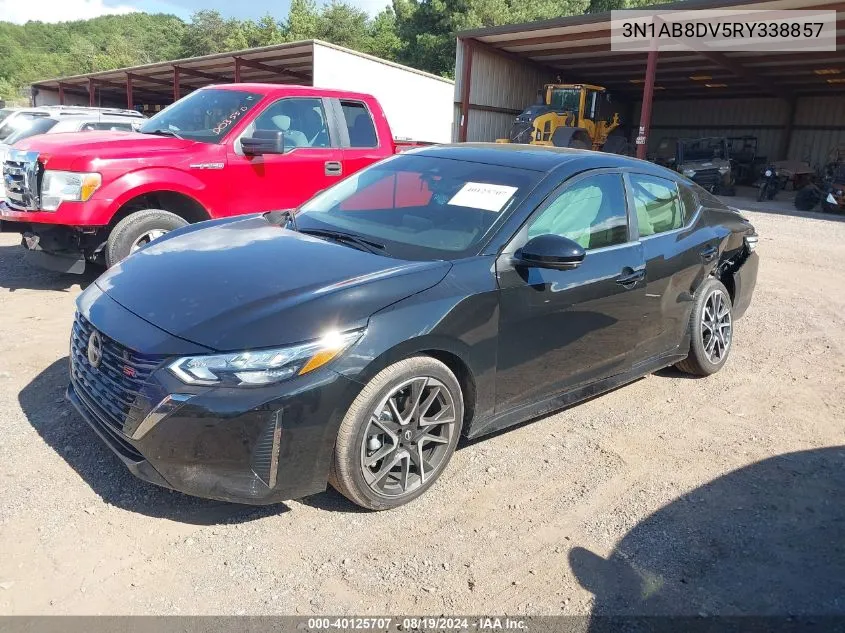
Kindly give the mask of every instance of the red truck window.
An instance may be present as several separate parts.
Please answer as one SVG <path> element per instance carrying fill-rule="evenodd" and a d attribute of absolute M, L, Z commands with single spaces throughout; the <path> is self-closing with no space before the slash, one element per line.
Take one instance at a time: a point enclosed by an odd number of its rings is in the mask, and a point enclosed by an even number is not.
<path fill-rule="evenodd" d="M 285 98 L 277 101 L 266 108 L 256 119 L 254 123 L 254 129 L 284 132 L 286 147 L 317 147 L 322 148 L 329 147 L 330 143 L 322 101 L 318 98 Z"/>
<path fill-rule="evenodd" d="M 424 206 L 430 202 L 431 192 L 419 173 L 403 171 L 387 174 L 382 178 L 362 189 L 344 201 L 340 206 L 341 211 L 349 211 L 388 210 L 411 207 Z"/>
<path fill-rule="evenodd" d="M 342 101 L 341 103 L 349 135 L 350 143 L 350 147 L 365 148 L 372 148 L 378 146 L 378 141 L 372 117 L 366 105 L 360 102 L 348 101 Z"/>

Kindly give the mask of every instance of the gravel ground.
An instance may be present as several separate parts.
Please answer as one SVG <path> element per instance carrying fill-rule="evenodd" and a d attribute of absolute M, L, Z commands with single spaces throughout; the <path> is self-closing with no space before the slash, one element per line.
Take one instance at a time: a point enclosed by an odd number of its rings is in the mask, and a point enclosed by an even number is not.
<path fill-rule="evenodd" d="M 761 268 L 755 299 L 746 317 L 737 323 L 733 353 L 724 371 L 707 379 L 689 379 L 668 369 L 574 408 L 460 448 L 438 485 L 414 504 L 386 513 L 363 513 L 333 491 L 267 509 L 196 500 L 135 480 L 63 401 L 69 328 L 81 280 L 29 267 L 14 236 L 0 235 L 0 554 L 0 614 L 42 614 L 409 614 L 763 613 L 845 611 L 843 480 L 845 397 L 845 222 L 824 215 L 748 212 L 760 233 Z"/>

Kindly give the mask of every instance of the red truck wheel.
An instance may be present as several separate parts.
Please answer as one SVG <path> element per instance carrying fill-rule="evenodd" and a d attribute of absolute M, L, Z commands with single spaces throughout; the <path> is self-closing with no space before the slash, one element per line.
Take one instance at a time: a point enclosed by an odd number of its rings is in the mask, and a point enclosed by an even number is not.
<path fill-rule="evenodd" d="M 107 266 L 110 267 L 117 263 L 139 248 L 170 231 L 186 226 L 188 222 L 181 217 L 167 211 L 156 209 L 149 209 L 132 213 L 117 224 L 111 232 L 107 241 L 105 252 Z"/>

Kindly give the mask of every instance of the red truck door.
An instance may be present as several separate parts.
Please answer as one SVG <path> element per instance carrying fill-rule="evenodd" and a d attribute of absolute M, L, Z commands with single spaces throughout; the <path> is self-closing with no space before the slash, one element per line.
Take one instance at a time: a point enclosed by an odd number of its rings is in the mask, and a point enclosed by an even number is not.
<path fill-rule="evenodd" d="M 343 174 L 343 152 L 338 143 L 331 141 L 324 100 L 316 97 L 283 97 L 269 104 L 244 130 L 229 147 L 228 165 L 231 185 L 229 213 L 234 214 L 293 208 L 323 189 L 338 181 Z M 258 156 L 246 156 L 241 149 L 240 138 L 253 135 L 255 129 L 284 132 L 286 149 L 285 154 L 269 154 Z"/>
<path fill-rule="evenodd" d="M 353 99 L 341 99 L 338 104 L 343 115 L 339 122 L 341 133 L 348 135 L 348 142 L 344 138 L 343 165 L 344 173 L 353 173 L 375 162 L 393 155 L 393 140 L 390 134 L 389 127 L 380 110 L 378 112 L 379 121 L 375 118 L 371 109 L 365 102 Z"/>

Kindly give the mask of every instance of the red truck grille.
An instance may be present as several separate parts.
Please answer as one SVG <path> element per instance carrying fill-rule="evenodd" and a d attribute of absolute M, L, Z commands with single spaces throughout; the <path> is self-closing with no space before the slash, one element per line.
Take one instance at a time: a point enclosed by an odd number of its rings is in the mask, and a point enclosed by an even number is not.
<path fill-rule="evenodd" d="M 43 174 L 43 167 L 38 160 L 38 152 L 26 152 L 12 149 L 3 165 L 3 176 L 6 195 L 6 201 L 9 206 L 16 209 L 28 211 L 39 210 L 39 193 L 41 181 Z"/>

